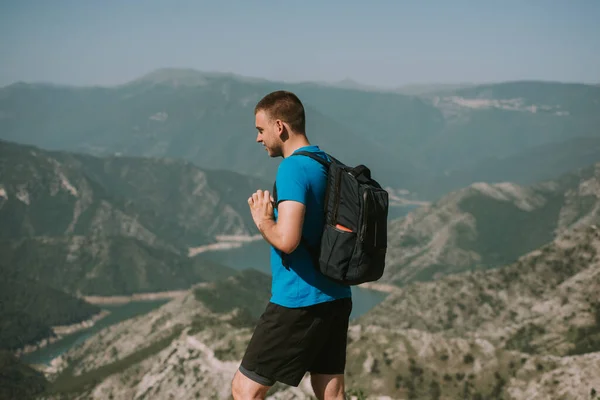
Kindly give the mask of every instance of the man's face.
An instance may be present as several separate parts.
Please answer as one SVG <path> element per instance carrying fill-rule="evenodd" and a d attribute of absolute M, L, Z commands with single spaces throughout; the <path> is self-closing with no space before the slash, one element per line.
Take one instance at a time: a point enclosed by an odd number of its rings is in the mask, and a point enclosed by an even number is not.
<path fill-rule="evenodd" d="M 278 157 L 282 156 L 281 141 L 277 126 L 277 121 L 271 119 L 267 113 L 263 110 L 259 110 L 255 116 L 255 123 L 257 131 L 258 131 L 256 141 L 264 146 L 270 157 Z"/>

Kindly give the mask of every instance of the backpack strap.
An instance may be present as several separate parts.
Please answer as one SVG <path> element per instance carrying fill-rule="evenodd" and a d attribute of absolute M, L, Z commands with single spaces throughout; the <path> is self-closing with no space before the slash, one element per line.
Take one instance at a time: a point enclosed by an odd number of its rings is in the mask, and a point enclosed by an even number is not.
<path fill-rule="evenodd" d="M 301 244 L 305 246 L 308 251 L 315 266 L 318 266 L 318 258 L 319 256 L 316 249 L 312 247 L 302 235 L 301 238 Z M 278 249 L 275 248 L 275 250 L 280 256 L 282 260 L 282 265 L 289 271 L 289 263 L 287 258 L 287 254 L 284 253 Z M 276 208 L 278 207 L 277 192 L 276 181 L 273 185 L 273 193 L 274 203 L 273 207 Z"/>
<path fill-rule="evenodd" d="M 326 160 L 312 152 L 304 151 L 300 151 L 293 153 L 292 156 L 298 155 L 302 155 L 307 156 L 312 159 L 319 162 L 320 163 L 327 168 L 328 168 L 331 162 L 331 161 Z M 328 158 L 333 159 L 329 154 L 326 154 Z"/>
<path fill-rule="evenodd" d="M 312 152 L 304 151 L 299 151 L 292 154 L 292 156 L 298 155 L 302 155 L 307 156 L 323 165 L 326 168 L 328 168 L 332 161 L 326 160 Z M 318 265 L 318 259 L 319 257 L 317 249 L 313 248 L 302 235 L 301 238 L 301 244 L 305 246 L 316 268 Z M 276 249 L 280 255 L 282 259 L 282 263 L 285 268 L 289 271 L 289 263 L 287 260 L 286 254 Z M 278 204 L 277 191 L 276 182 L 274 182 L 273 187 L 274 208 L 277 208 Z M 339 163 L 340 162 L 336 160 L 328 154 L 326 153 L 327 157 Z"/>
<path fill-rule="evenodd" d="M 282 261 L 282 265 L 288 270 L 289 270 L 289 264 L 285 253 L 276 248 L 273 249 L 280 255 Z M 274 201 L 273 208 L 276 209 L 278 208 L 278 200 L 277 191 L 276 180 L 273 184 L 272 194 Z"/>

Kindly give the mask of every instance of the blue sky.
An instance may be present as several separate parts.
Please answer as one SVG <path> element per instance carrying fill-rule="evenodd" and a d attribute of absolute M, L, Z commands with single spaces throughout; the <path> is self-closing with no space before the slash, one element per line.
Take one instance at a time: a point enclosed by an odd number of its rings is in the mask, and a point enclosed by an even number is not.
<path fill-rule="evenodd" d="M 493 82 L 528 79 L 600 83 L 600 0 L 519 0 L 325 1 L 217 1 L 93 0 L 63 1 L 0 0 L 0 86 L 20 81 L 86 85 L 110 85 L 126 82 L 158 68 L 182 67 L 208 71 L 220 71 L 284 81 L 337 81 L 349 78 L 365 84 L 392 87 L 415 83 Z"/>

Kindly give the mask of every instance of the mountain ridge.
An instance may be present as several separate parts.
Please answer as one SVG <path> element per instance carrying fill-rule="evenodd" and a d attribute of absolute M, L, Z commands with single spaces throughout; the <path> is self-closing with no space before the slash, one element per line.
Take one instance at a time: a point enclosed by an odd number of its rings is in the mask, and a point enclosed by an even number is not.
<path fill-rule="evenodd" d="M 301 97 L 307 110 L 308 133 L 314 143 L 335 154 L 338 159 L 351 164 L 365 163 L 386 186 L 413 189 L 422 181 L 462 167 L 466 164 L 492 157 L 509 157 L 529 148 L 583 136 L 595 136 L 600 94 L 598 87 L 534 82 L 502 83 L 418 97 L 389 92 L 366 91 L 303 83 L 288 83 L 239 79 L 228 74 L 205 74 L 195 71 L 157 71 L 167 77 L 161 80 L 177 79 L 178 74 L 202 81 L 200 86 L 162 84 L 140 81 L 134 84 L 105 88 L 57 88 L 19 85 L 0 89 L 0 130 L 2 138 L 36 145 L 49 149 L 65 149 L 101 155 L 115 154 L 153 156 L 192 160 L 202 168 L 229 169 L 266 178 L 273 176 L 277 163 L 269 163 L 263 152 L 253 150 L 253 106 L 265 93 L 280 89 L 292 90 Z M 338 145 L 348 138 L 353 139 L 343 148 Z"/>

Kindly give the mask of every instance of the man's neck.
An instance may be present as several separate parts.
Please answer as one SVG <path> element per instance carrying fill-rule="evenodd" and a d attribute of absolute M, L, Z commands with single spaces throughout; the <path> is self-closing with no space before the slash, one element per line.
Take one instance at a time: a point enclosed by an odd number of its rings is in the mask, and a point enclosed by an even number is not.
<path fill-rule="evenodd" d="M 292 153 L 302 147 L 309 146 L 311 145 L 307 138 L 303 135 L 299 135 L 289 139 L 284 143 L 283 152 L 283 157 L 285 158 L 289 157 Z"/>

